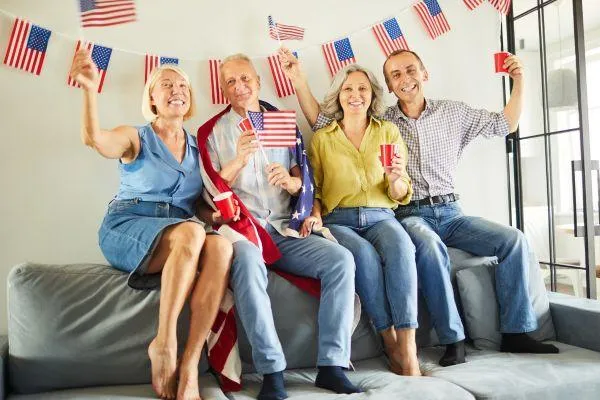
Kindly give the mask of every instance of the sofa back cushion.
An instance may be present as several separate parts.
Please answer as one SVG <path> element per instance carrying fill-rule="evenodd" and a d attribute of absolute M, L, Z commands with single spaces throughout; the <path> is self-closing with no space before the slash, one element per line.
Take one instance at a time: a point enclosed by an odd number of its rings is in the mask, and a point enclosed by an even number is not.
<path fill-rule="evenodd" d="M 469 337 L 473 340 L 475 346 L 482 349 L 499 350 L 501 341 L 498 304 L 495 288 L 495 270 L 499 266 L 487 266 L 483 268 L 468 268 L 457 272 L 457 280 L 464 316 L 463 320 Z M 530 252 L 529 259 L 529 294 L 538 323 L 538 329 L 531 334 L 535 339 L 542 340 L 555 339 L 555 331 L 549 307 L 549 301 L 539 265 L 534 254 Z"/>
<path fill-rule="evenodd" d="M 146 348 L 156 334 L 160 291 L 139 291 L 127 287 L 127 275 L 104 265 L 85 264 L 65 265 L 44 265 L 27 263 L 13 268 L 8 279 L 8 293 L 9 377 L 12 390 L 18 393 L 33 393 L 58 389 L 91 386 L 151 383 L 151 370 Z M 288 363 L 288 368 L 311 367 L 316 363 L 318 301 L 275 274 L 269 273 L 269 291 L 278 332 Z M 354 359 L 368 358 L 381 354 L 380 343 L 364 315 L 353 336 L 352 349 Z M 250 349 L 240 322 L 238 326 L 240 355 L 246 370 L 253 371 Z M 179 319 L 178 330 L 180 353 L 185 342 L 188 330 L 189 311 L 186 305 Z M 204 372 L 208 365 L 203 357 L 200 368 Z"/>

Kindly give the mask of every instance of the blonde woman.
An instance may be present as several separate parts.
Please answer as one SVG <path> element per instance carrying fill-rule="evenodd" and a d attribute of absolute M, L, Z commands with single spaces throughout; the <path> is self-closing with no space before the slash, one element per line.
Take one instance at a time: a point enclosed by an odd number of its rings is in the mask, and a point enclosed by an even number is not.
<path fill-rule="evenodd" d="M 219 235 L 206 235 L 202 226 L 193 219 L 203 186 L 199 170 L 199 163 L 196 139 L 185 131 L 182 123 L 194 114 L 194 97 L 188 76 L 176 66 L 162 66 L 153 72 L 145 86 L 142 101 L 142 112 L 148 123 L 138 127 L 120 126 L 111 130 L 100 129 L 96 93 L 99 79 L 96 67 L 87 50 L 81 50 L 76 54 L 70 74 L 82 87 L 84 95 L 82 141 L 106 158 L 119 160 L 120 186 L 118 193 L 110 203 L 99 231 L 99 245 L 105 257 L 114 268 L 129 273 L 129 285 L 138 288 L 152 288 L 152 277 L 157 277 L 161 286 L 158 331 L 147 349 L 152 365 L 152 384 L 159 397 L 167 399 L 199 399 L 198 366 L 202 348 L 215 317 L 227 284 L 232 255 L 232 245 Z M 189 338 L 179 364 L 177 357 L 177 341 L 176 324 L 184 303 L 189 296 L 191 309 Z M 220 215 L 202 207 L 202 218 L 210 222 L 220 221 Z"/>
<path fill-rule="evenodd" d="M 420 376 L 415 339 L 417 324 L 417 277 L 414 246 L 409 236 L 394 216 L 394 209 L 400 204 L 408 204 L 412 194 L 411 181 L 406 172 L 407 149 L 396 126 L 379 118 L 385 110 L 383 102 L 383 91 L 372 72 L 354 63 L 337 72 L 321 106 L 321 112 L 333 121 L 315 133 L 310 143 L 309 156 L 314 172 L 316 194 L 312 214 L 305 222 L 301 234 L 305 234 L 325 224 L 340 243 L 352 252 L 356 263 L 355 287 L 364 308 L 383 339 L 393 372 L 404 375 Z M 285 48 L 279 54 L 286 73 L 298 86 L 307 84 L 297 60 Z M 391 167 L 384 168 L 379 157 L 381 144 L 398 144 L 401 151 L 393 160 Z"/>

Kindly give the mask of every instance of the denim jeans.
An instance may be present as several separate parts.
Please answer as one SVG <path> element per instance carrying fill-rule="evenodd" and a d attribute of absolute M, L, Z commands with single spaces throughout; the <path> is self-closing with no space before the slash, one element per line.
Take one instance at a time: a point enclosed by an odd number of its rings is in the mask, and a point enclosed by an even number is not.
<path fill-rule="evenodd" d="M 268 224 L 267 229 L 282 254 L 281 258 L 272 266 L 296 275 L 320 279 L 321 285 L 320 305 L 318 316 L 319 333 L 317 366 L 335 366 L 348 367 L 350 358 L 351 331 L 354 312 L 354 284 L 355 264 L 351 253 L 342 246 L 316 235 L 301 239 L 282 236 Z M 267 293 L 267 270 L 260 250 L 249 241 L 239 241 L 234 243 L 234 260 L 232 264 L 231 283 L 234 294 L 236 309 L 252 348 L 252 356 L 257 373 L 266 374 L 281 371 L 286 368 L 285 358 L 275 329 L 270 300 Z"/>
<path fill-rule="evenodd" d="M 412 239 L 416 247 L 416 258 L 419 283 L 441 344 L 449 344 L 464 339 L 464 331 L 454 299 L 450 276 L 450 262 L 446 246 L 457 248 L 479 256 L 497 256 L 498 262 L 495 273 L 496 293 L 499 305 L 500 327 L 502 333 L 514 333 L 529 332 L 536 329 L 537 323 L 528 292 L 528 244 L 522 232 L 514 228 L 486 220 L 481 217 L 464 216 L 457 201 L 435 205 L 398 207 L 396 215 Z"/>
<path fill-rule="evenodd" d="M 356 274 L 355 285 L 362 304 L 377 330 L 381 331 L 391 327 L 398 329 L 417 328 L 417 275 L 415 259 L 415 248 L 410 238 L 402 226 L 395 218 L 392 210 L 385 208 L 358 207 L 360 208 L 336 208 L 324 218 L 324 223 L 340 243 L 352 252 L 356 265 Z"/>

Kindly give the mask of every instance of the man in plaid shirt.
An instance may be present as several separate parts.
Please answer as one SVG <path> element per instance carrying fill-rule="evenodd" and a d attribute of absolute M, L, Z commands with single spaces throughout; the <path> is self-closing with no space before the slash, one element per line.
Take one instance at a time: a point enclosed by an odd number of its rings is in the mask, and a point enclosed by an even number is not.
<path fill-rule="evenodd" d="M 558 353 L 556 346 L 538 342 L 526 334 L 537 329 L 537 321 L 528 293 L 528 243 L 522 232 L 511 227 L 463 214 L 457 201 L 458 197 L 454 192 L 454 177 L 459 159 L 465 146 L 478 136 L 504 136 L 517 129 L 522 107 L 523 68 L 519 59 L 512 55 L 504 63 L 514 83 L 510 99 L 503 111 L 498 113 L 475 109 L 458 101 L 425 99 L 423 85 L 428 79 L 428 72 L 418 55 L 411 51 L 402 50 L 391 53 L 382 67 L 388 89 L 396 95 L 398 102 L 386 111 L 385 118 L 398 126 L 409 150 L 409 155 L 406 168 L 413 182 L 413 201 L 396 209 L 396 216 L 410 235 L 415 245 L 419 283 L 441 343 L 446 345 L 446 352 L 440 360 L 440 365 L 447 366 L 465 362 L 464 329 L 455 302 L 450 276 L 450 261 L 446 246 L 458 248 L 479 256 L 495 256 L 499 259 L 496 271 L 496 291 L 500 308 L 501 352 Z M 301 108 L 314 131 L 329 124 L 332 119 L 322 114 L 296 58 L 286 49 L 281 49 L 279 53 L 285 73 L 293 82 Z"/>

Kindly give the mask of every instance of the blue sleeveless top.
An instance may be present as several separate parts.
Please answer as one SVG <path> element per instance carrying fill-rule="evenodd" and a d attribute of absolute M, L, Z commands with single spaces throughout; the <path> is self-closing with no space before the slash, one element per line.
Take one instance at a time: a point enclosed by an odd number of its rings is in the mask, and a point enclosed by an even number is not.
<path fill-rule="evenodd" d="M 165 202 L 178 207 L 184 210 L 191 215 L 195 215 L 195 203 L 201 194 L 203 186 L 199 168 L 199 158 L 197 140 L 185 131 L 186 143 L 185 154 L 181 163 L 176 160 L 170 151 L 154 131 L 150 123 L 144 126 L 137 127 L 140 140 L 140 151 L 137 158 L 133 162 L 126 164 L 119 161 L 120 179 L 120 187 L 115 199 L 120 200 L 140 199 L 142 201 Z"/>

